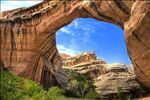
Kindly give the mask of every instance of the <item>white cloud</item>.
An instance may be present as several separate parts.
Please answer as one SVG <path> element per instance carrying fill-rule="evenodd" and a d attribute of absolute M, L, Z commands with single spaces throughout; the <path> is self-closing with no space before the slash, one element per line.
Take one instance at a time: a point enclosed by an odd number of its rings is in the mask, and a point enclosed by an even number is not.
<path fill-rule="evenodd" d="M 63 45 L 59 44 L 57 44 L 57 48 L 59 52 L 60 53 L 64 53 L 68 54 L 72 56 L 76 55 L 78 52 L 72 49 L 64 47 Z"/>
<path fill-rule="evenodd" d="M 42 2 L 42 0 L 31 1 L 27 0 L 29 1 L 25 0 L 27 1 L 23 0 L 25 1 L 17 0 L 14 0 L 10 1 L 1 1 L 1 12 L 8 10 L 10 10 L 22 7 L 28 7 L 36 4 Z"/>
<path fill-rule="evenodd" d="M 86 42 L 90 42 L 91 41 L 91 37 L 92 33 L 96 32 L 95 31 L 93 26 L 89 25 L 84 25 L 81 27 L 84 32 L 83 35 L 83 39 L 84 37 L 83 41 Z"/>
<path fill-rule="evenodd" d="M 70 33 L 69 29 L 68 31 L 67 28 L 61 28 L 60 31 L 66 33 Z"/>
<path fill-rule="evenodd" d="M 75 20 L 71 23 L 70 27 L 73 27 L 77 29 L 79 26 L 79 22 L 76 20 Z"/>
<path fill-rule="evenodd" d="M 72 22 L 67 25 L 67 27 L 72 28 L 78 29 L 80 26 L 80 24 L 78 20 L 73 20 Z"/>
<path fill-rule="evenodd" d="M 79 25 L 77 21 L 74 22 L 74 27 L 77 28 L 78 28 Z"/>
<path fill-rule="evenodd" d="M 84 30 L 85 31 L 84 35 L 85 39 L 85 41 L 89 41 L 90 38 L 91 40 L 91 35 L 95 34 L 96 35 L 102 38 L 106 38 L 105 37 L 104 33 L 101 33 L 100 30 L 101 30 L 100 28 L 98 33 L 96 32 L 98 24 L 96 26 L 96 22 L 94 25 L 94 23 L 90 23 L 93 25 L 88 24 L 84 25 L 80 25 L 83 27 L 81 27 L 83 31 Z M 102 25 L 101 23 L 100 25 Z"/>
<path fill-rule="evenodd" d="M 59 32 L 62 32 L 69 35 L 74 36 L 75 34 L 68 28 L 64 27 L 60 29 Z"/>
<path fill-rule="evenodd" d="M 75 38 L 71 38 L 69 43 L 68 44 L 68 48 L 70 48 L 74 50 L 76 50 L 76 52 L 79 52 L 81 49 L 82 48 L 81 43 L 83 41 L 79 41 L 79 40 Z"/>

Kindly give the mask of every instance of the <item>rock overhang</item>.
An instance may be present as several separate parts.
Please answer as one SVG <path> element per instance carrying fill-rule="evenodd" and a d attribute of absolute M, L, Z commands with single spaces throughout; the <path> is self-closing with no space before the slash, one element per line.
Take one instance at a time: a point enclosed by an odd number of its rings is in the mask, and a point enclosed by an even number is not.
<path fill-rule="evenodd" d="M 54 84 L 56 81 L 53 75 L 49 74 L 52 73 L 50 69 L 45 67 L 42 58 L 47 59 L 51 66 L 55 69 L 57 74 L 58 69 L 61 69 L 61 61 L 56 48 L 55 36 L 55 32 L 60 28 L 65 25 L 69 23 L 76 18 L 82 18 L 89 17 L 108 22 L 113 23 L 123 28 L 125 32 L 125 37 L 129 55 L 133 64 L 138 79 L 145 87 L 150 88 L 150 62 L 149 64 L 150 58 L 149 46 L 150 36 L 150 31 L 148 30 L 150 26 L 148 23 L 150 21 L 149 9 L 149 1 L 127 1 L 123 0 L 118 2 L 114 1 L 83 1 L 55 1 L 47 0 L 32 7 L 14 10 L 8 12 L 3 15 L 0 21 L 1 27 L 1 59 L 4 64 L 11 70 L 12 65 L 15 69 L 19 69 L 22 65 L 22 71 L 18 73 L 24 77 L 37 81 L 46 86 L 50 86 L 47 84 Z M 22 41 L 20 37 L 20 36 L 23 36 Z M 16 74 L 18 72 L 12 71 Z M 50 80 L 53 83 L 49 83 Z"/>

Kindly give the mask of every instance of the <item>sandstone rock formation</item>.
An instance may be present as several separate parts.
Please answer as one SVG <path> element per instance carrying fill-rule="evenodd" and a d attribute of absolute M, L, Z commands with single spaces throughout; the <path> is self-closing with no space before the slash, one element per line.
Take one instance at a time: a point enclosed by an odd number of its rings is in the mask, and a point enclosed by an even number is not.
<path fill-rule="evenodd" d="M 125 24 L 125 35 L 126 43 L 128 48 L 128 52 L 131 58 L 131 60 L 133 64 L 135 71 L 135 73 L 139 81 L 140 82 L 144 85 L 142 86 L 147 86 L 149 89 L 147 90 L 150 90 L 150 25 L 150 1 L 136 1 L 133 6 L 131 11 L 131 15 L 129 19 Z"/>
<path fill-rule="evenodd" d="M 136 78 L 134 74 L 129 72 L 127 66 L 128 65 L 113 63 L 115 64 L 107 64 L 103 65 L 106 69 L 106 73 L 95 78 L 94 80 L 94 84 L 96 87 L 96 91 L 102 96 L 106 97 L 110 97 L 117 96 L 115 95 L 119 93 L 119 92 L 123 92 L 128 94 L 132 89 L 136 88 L 140 88 L 140 86 L 136 80 L 135 80 Z M 119 90 L 120 88 L 121 90 L 121 91 Z"/>
<path fill-rule="evenodd" d="M 11 71 L 26 78 L 34 80 L 42 84 L 47 87 L 54 85 L 58 83 L 57 81 L 61 80 L 61 85 L 67 82 L 62 80 L 67 80 L 67 76 L 63 72 L 61 66 L 61 60 L 57 51 L 56 47 L 55 36 L 55 32 L 60 28 L 68 24 L 76 18 L 88 18 L 86 17 L 94 18 L 98 20 L 104 21 L 116 24 L 125 30 L 125 36 L 128 52 L 130 56 L 135 69 L 135 72 L 138 78 L 139 82 L 149 89 L 150 89 L 150 33 L 150 24 L 149 26 L 150 20 L 150 1 L 146 0 L 141 1 L 139 0 L 119 0 L 121 1 L 113 0 L 92 0 L 94 1 L 86 0 L 44 0 L 43 2 L 31 7 L 27 8 L 22 8 L 3 12 L 0 18 L 1 31 L 0 40 L 1 45 L 0 47 L 1 55 L 0 59 L 3 64 Z M 62 77 L 57 77 L 59 75 Z"/>
<path fill-rule="evenodd" d="M 106 98 L 108 99 L 110 97 L 111 99 L 115 96 L 120 92 L 122 92 L 128 94 L 129 94 L 130 91 L 136 88 L 141 88 L 139 84 L 136 80 L 136 77 L 134 73 L 132 67 L 134 66 L 122 64 L 117 63 L 109 64 L 108 64 L 104 61 L 97 59 L 97 58 L 94 52 L 85 52 L 76 56 L 68 58 L 64 58 L 63 63 L 63 67 L 69 69 L 71 69 L 78 72 L 79 73 L 86 76 L 87 77 L 89 77 L 93 79 L 93 84 L 94 84 L 96 88 L 95 88 L 97 92 L 103 99 Z M 81 62 L 76 63 L 74 62 L 79 61 Z M 88 58 L 92 58 L 93 59 L 88 59 Z M 119 90 L 120 88 L 121 90 L 121 91 Z"/>
<path fill-rule="evenodd" d="M 67 59 L 65 58 L 70 58 L 71 56 L 67 54 L 63 53 L 61 53 L 59 54 L 62 60 Z"/>
<path fill-rule="evenodd" d="M 97 59 L 96 54 L 93 52 L 84 52 L 82 53 L 81 53 L 73 57 L 65 58 L 63 61 L 63 65 L 69 67 L 70 67 L 83 63 L 91 62 L 92 61 L 96 61 Z M 106 64 L 106 62 L 101 60 L 97 61 L 97 64 Z"/>
<path fill-rule="evenodd" d="M 95 53 L 93 52 L 83 52 L 85 53 L 81 53 L 73 57 L 63 59 L 63 68 L 66 68 L 71 69 L 78 72 L 79 73 L 88 77 L 92 78 L 97 77 L 102 74 L 104 74 L 106 70 L 104 69 L 103 64 L 106 64 L 106 62 L 102 60 L 98 59 L 97 58 Z"/>

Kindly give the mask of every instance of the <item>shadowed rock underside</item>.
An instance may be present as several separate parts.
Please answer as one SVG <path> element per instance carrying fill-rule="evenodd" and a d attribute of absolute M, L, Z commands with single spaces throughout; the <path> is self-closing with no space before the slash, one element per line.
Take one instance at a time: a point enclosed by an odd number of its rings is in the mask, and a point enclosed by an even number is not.
<path fill-rule="evenodd" d="M 116 1 L 118 0 L 93 0 L 95 1 L 89 0 L 90 1 L 84 0 L 46 0 L 36 5 L 28 8 L 21 8 L 13 10 L 3 12 L 1 16 L 0 22 L 1 28 L 1 33 L 0 37 L 1 47 L 0 49 L 1 53 L 1 61 L 5 66 L 7 68 L 14 73 L 26 78 L 34 80 L 42 84 L 46 87 L 49 87 L 55 85 L 59 85 L 64 86 L 67 82 L 67 75 L 62 71 L 62 67 L 61 60 L 58 53 L 56 46 L 55 35 L 56 31 L 62 27 L 68 24 L 72 21 L 77 18 L 94 18 L 98 20 L 109 22 L 117 25 L 124 29 L 125 33 L 125 38 L 128 51 L 130 57 L 135 69 L 135 72 L 139 81 L 142 85 L 148 89 L 150 89 L 150 29 L 150 1 L 144 0 L 146 1 L 133 0 L 129 1 L 125 0 Z"/>

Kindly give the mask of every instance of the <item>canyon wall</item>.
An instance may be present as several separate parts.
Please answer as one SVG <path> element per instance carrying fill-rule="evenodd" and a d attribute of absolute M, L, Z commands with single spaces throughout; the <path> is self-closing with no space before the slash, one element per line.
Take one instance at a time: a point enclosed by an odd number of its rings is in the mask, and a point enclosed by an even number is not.
<path fill-rule="evenodd" d="M 82 53 L 81 53 L 74 57 L 69 57 L 68 59 L 68 57 L 65 59 L 63 59 L 63 65 L 66 66 L 70 67 L 73 66 L 83 63 L 91 62 L 92 61 L 96 61 L 97 59 L 97 58 L 94 52 L 84 52 Z M 97 61 L 97 65 L 99 63 L 100 64 L 104 64 L 107 62 L 103 61 L 99 61 L 98 63 Z M 60 55 L 61 57 L 61 54 Z"/>
<path fill-rule="evenodd" d="M 108 64 L 104 61 L 99 59 L 97 59 L 96 54 L 93 52 L 85 52 L 69 58 L 67 57 L 63 57 L 63 68 L 69 69 L 73 70 L 86 77 L 91 78 L 92 83 L 94 86 L 96 91 L 100 96 L 101 99 L 106 99 L 106 100 L 114 98 L 120 93 L 124 93 L 125 95 L 129 95 L 131 91 L 136 91 L 136 92 L 140 90 L 140 92 L 141 94 L 145 92 L 141 87 L 138 82 L 137 83 L 136 77 L 132 68 L 134 67 L 131 65 L 122 64 L 118 63 Z M 73 62 L 79 59 L 79 58 L 81 59 L 82 58 L 79 63 L 73 63 L 71 62 Z M 93 59 L 88 59 L 90 55 Z M 73 65 L 68 64 L 69 62 L 72 63 L 72 64 Z M 61 57 L 63 56 L 60 53 Z M 67 65 L 66 63 L 67 61 Z"/>
<path fill-rule="evenodd" d="M 49 87 L 54 85 L 58 85 L 65 86 L 67 80 L 67 76 L 62 70 L 61 66 L 62 66 L 60 58 L 56 47 L 55 36 L 56 31 L 62 27 L 68 24 L 72 21 L 77 18 L 95 18 L 95 19 L 108 22 L 113 23 L 125 30 L 125 37 L 129 55 L 134 66 L 137 77 L 139 81 L 142 85 L 148 89 L 150 89 L 150 33 L 150 24 L 149 26 L 150 20 L 150 1 L 146 0 L 145 1 L 135 0 L 129 0 L 131 1 L 123 0 L 118 1 L 114 0 L 99 0 L 95 1 L 89 0 L 90 1 L 84 0 L 44 0 L 44 1 L 34 6 L 26 8 L 21 8 L 13 10 L 2 12 L 0 19 L 1 30 L 0 41 L 1 45 L 0 47 L 1 55 L 0 60 L 3 65 L 7 68 L 14 73 L 26 78 L 34 80 L 42 84 L 46 87 Z"/>
<path fill-rule="evenodd" d="M 63 68 L 65 68 L 70 69 L 75 71 L 81 74 L 86 76 L 87 77 L 94 78 L 100 76 L 102 74 L 106 73 L 106 71 L 103 65 L 107 63 L 106 62 L 102 60 L 98 59 L 97 58 L 95 52 L 85 52 L 81 53 L 75 56 L 71 57 L 65 57 L 61 54 L 59 55 L 63 58 L 62 60 L 63 64 L 62 62 Z"/>

